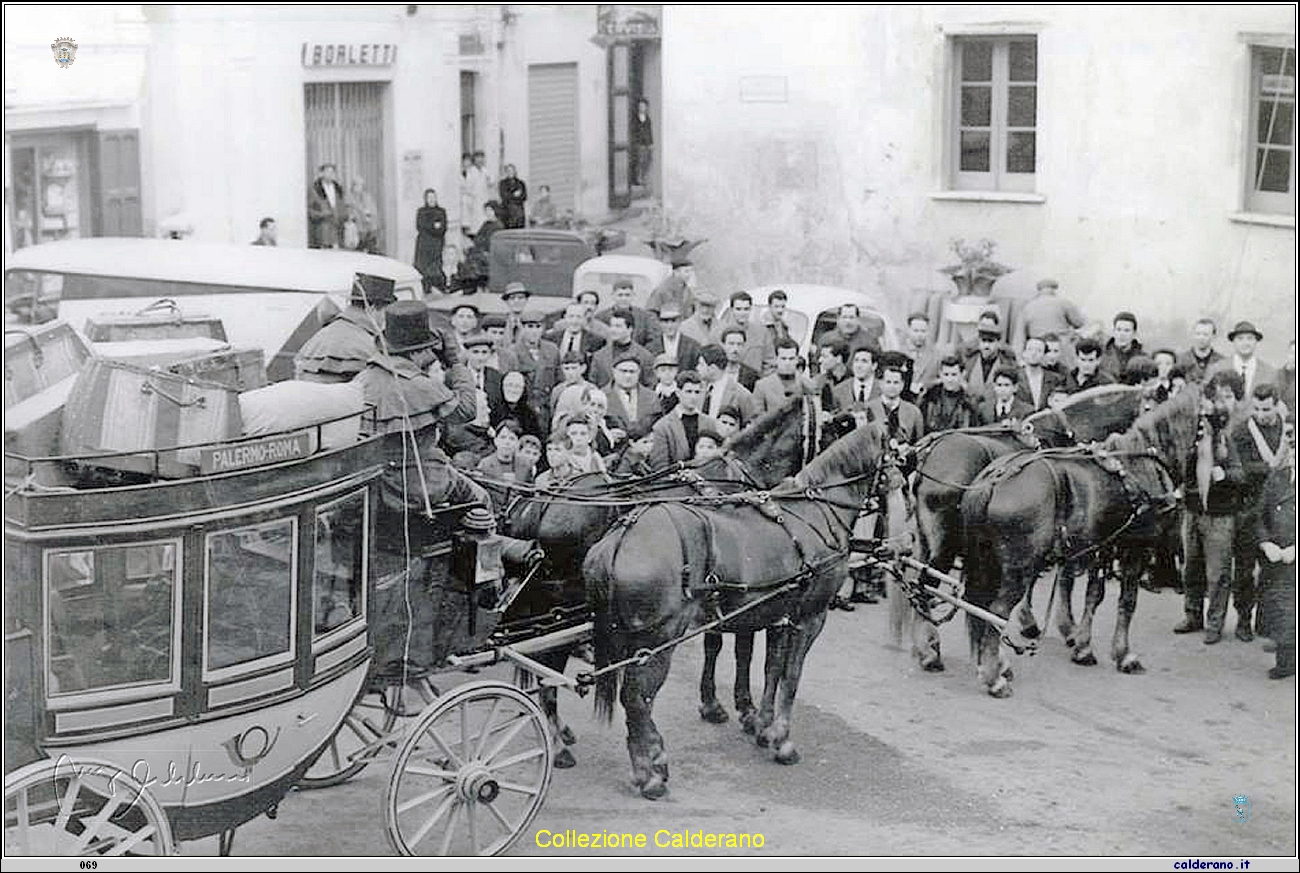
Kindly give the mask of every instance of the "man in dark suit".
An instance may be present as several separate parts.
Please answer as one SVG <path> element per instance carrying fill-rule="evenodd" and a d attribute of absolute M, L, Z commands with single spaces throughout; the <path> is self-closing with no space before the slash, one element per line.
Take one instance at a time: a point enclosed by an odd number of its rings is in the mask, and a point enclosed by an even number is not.
<path fill-rule="evenodd" d="M 549 424 L 550 418 L 550 400 L 552 389 L 561 380 L 559 347 L 554 343 L 542 338 L 544 318 L 540 311 L 526 309 L 520 317 L 519 340 L 499 353 L 503 373 L 513 370 L 523 373 L 527 379 L 529 400 L 540 418 Z"/>
<path fill-rule="evenodd" d="M 1040 337 L 1030 337 L 1025 340 L 1021 355 L 1022 361 L 1016 396 L 1037 411 L 1047 408 L 1049 399 L 1053 393 L 1060 389 L 1060 379 L 1042 365 L 1046 346 L 1045 341 Z"/>
<path fill-rule="evenodd" d="M 667 354 L 677 361 L 680 370 L 695 369 L 701 345 L 681 331 L 682 311 L 675 302 L 669 302 L 661 306 L 658 315 L 659 334 L 645 347 L 657 357 L 662 354 Z"/>
<path fill-rule="evenodd" d="M 625 433 L 630 432 L 632 424 L 640 424 L 647 427 L 661 415 L 662 409 L 657 392 L 640 384 L 641 364 L 636 355 L 626 354 L 614 363 L 613 382 L 605 391 L 608 402 L 606 416 L 610 423 Z"/>
<path fill-rule="evenodd" d="M 618 309 L 626 309 L 631 311 L 633 316 L 632 341 L 648 349 L 660 334 L 660 327 L 656 315 L 642 308 L 632 305 L 635 294 L 633 282 L 628 279 L 615 280 L 612 291 L 612 306 L 594 314 L 594 319 L 608 325 L 612 313 Z"/>
<path fill-rule="evenodd" d="M 1011 368 L 1001 368 L 994 372 L 992 380 L 993 386 L 993 396 L 983 398 L 979 404 L 981 423 L 985 425 L 1006 424 L 1017 426 L 1026 417 L 1035 411 L 1033 407 L 1018 398 L 1016 394 L 1019 379 L 1017 371 Z"/>
<path fill-rule="evenodd" d="M 702 408 L 705 413 L 714 418 L 726 407 L 735 406 L 746 421 L 752 420 L 757 412 L 757 406 L 752 394 L 727 371 L 728 360 L 725 352 L 718 345 L 709 345 L 702 349 L 698 365 L 700 378 L 704 381 L 706 398 Z"/>
<path fill-rule="evenodd" d="M 939 381 L 928 387 L 922 394 L 917 404 L 922 413 L 926 433 L 976 426 L 979 422 L 978 404 L 962 384 L 961 362 L 954 354 L 943 358 L 939 364 Z"/>
<path fill-rule="evenodd" d="M 605 345 L 605 340 L 584 329 L 586 310 L 584 304 L 575 301 L 566 307 L 563 318 L 559 326 L 542 337 L 557 346 L 561 358 L 570 351 L 576 351 L 582 354 L 589 368 L 594 353 Z"/>
<path fill-rule="evenodd" d="M 737 325 L 733 325 L 725 328 L 720 332 L 720 343 L 727 357 L 726 369 L 731 378 L 751 393 L 760 376 L 760 371 L 744 362 L 747 351 L 747 328 Z"/>
<path fill-rule="evenodd" d="M 688 370 L 678 374 L 678 404 L 673 410 L 659 419 L 652 428 L 653 444 L 649 462 L 652 469 L 659 470 L 693 458 L 695 445 L 701 427 L 717 428 L 717 421 L 701 413 L 704 389 L 700 376 L 697 372 Z"/>
<path fill-rule="evenodd" d="M 630 309 L 620 308 L 612 311 L 609 322 L 610 335 L 607 344 L 596 351 L 592 358 L 587 377 L 595 384 L 603 388 L 608 386 L 613 380 L 613 366 L 615 361 L 629 355 L 634 356 L 641 364 L 641 381 L 648 387 L 654 383 L 653 370 L 654 355 L 632 340 L 634 316 Z"/>
<path fill-rule="evenodd" d="M 449 454 L 465 451 L 476 453 L 481 457 L 494 449 L 489 433 L 492 408 L 505 402 L 500 371 L 487 365 L 494 349 L 494 339 L 483 333 L 476 333 L 464 340 L 466 362 L 470 376 L 475 386 L 477 399 L 473 418 L 467 422 L 450 425 L 446 428 L 444 438 Z"/>
<path fill-rule="evenodd" d="M 1258 384 L 1250 396 L 1250 415 L 1229 425 L 1229 451 L 1234 454 L 1242 472 L 1240 507 L 1236 515 L 1233 540 L 1233 598 L 1238 614 L 1235 636 L 1244 642 L 1250 642 L 1255 632 L 1267 636 L 1262 615 L 1257 618 L 1256 631 L 1252 631 L 1252 612 L 1258 599 L 1254 574 L 1259 541 L 1255 539 L 1257 499 L 1270 472 L 1282 463 L 1286 454 L 1284 424 L 1275 386 L 1268 384 Z"/>
<path fill-rule="evenodd" d="M 923 417 L 920 411 L 914 404 L 902 399 L 902 393 L 907 386 L 907 378 L 910 372 L 909 361 L 902 352 L 882 353 L 879 374 L 879 396 L 867 404 L 871 420 L 884 425 L 888 438 L 903 447 L 914 446 L 925 433 Z"/>
<path fill-rule="evenodd" d="M 993 374 L 999 369 L 1015 369 L 1017 365 L 1014 353 L 1001 342 L 1001 330 L 997 323 L 997 313 L 985 313 L 981 318 L 978 334 L 978 346 L 965 357 L 964 368 L 967 388 L 976 396 L 988 396 Z"/>
<path fill-rule="evenodd" d="M 834 411 L 840 412 L 866 409 L 869 403 L 880 396 L 880 388 L 876 375 L 876 352 L 873 346 L 864 346 L 857 349 L 852 353 L 851 366 L 852 377 L 837 384 L 831 389 L 834 402 Z"/>

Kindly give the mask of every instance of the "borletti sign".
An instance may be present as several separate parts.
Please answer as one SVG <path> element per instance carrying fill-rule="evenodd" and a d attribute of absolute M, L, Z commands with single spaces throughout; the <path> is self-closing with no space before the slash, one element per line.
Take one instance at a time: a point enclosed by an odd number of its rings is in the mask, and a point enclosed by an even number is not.
<path fill-rule="evenodd" d="M 394 44 L 324 44 L 303 42 L 301 52 L 302 64 L 307 67 L 330 66 L 387 66 L 396 62 L 398 45 Z"/>

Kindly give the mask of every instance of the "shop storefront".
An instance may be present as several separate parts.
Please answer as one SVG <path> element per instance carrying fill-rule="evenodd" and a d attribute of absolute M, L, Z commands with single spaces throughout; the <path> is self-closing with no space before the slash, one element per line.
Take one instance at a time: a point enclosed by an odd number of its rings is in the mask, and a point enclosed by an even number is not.
<path fill-rule="evenodd" d="M 656 196 L 660 190 L 659 142 L 663 131 L 659 128 L 661 99 L 661 7 L 646 5 L 601 5 L 598 12 L 596 42 L 605 47 L 607 58 L 609 204 L 611 208 L 626 208 L 632 200 Z"/>

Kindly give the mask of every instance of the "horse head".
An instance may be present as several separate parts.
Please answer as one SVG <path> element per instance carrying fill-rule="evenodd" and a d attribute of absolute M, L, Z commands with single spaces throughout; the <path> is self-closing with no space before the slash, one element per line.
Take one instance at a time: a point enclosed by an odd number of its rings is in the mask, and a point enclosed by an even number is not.
<path fill-rule="evenodd" d="M 1037 439 L 1039 445 L 1046 447 L 1058 447 L 1095 441 L 1129 428 L 1145 410 L 1145 403 L 1151 392 L 1142 386 L 1104 385 L 1084 390 L 1071 396 L 1058 406 L 1039 411 L 1026 418 L 1022 428 L 1022 435 Z"/>
<path fill-rule="evenodd" d="M 763 487 L 770 487 L 798 471 L 803 465 L 807 440 L 804 411 L 806 400 L 802 395 L 796 395 L 781 406 L 763 413 L 742 430 L 730 438 L 727 444 L 728 453 L 736 458 L 742 459 L 749 474 Z"/>

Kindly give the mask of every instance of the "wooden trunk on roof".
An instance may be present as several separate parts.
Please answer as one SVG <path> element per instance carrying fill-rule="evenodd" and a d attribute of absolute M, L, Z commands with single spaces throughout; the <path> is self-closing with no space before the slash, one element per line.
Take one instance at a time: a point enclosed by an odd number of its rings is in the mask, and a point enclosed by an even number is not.
<path fill-rule="evenodd" d="M 225 341 L 227 337 L 221 319 L 208 315 L 183 313 L 174 301 L 162 300 L 135 313 L 114 313 L 98 314 L 88 319 L 84 330 L 90 342 L 116 342 L 134 340 L 180 339 L 198 337 Z"/>
<path fill-rule="evenodd" d="M 268 381 L 263 351 L 259 348 L 232 348 L 177 362 L 166 368 L 170 372 L 208 382 L 225 385 L 241 392 L 265 387 Z"/>

